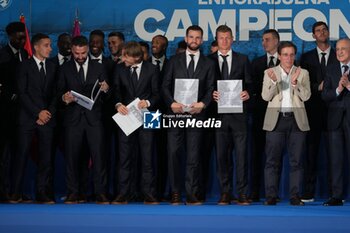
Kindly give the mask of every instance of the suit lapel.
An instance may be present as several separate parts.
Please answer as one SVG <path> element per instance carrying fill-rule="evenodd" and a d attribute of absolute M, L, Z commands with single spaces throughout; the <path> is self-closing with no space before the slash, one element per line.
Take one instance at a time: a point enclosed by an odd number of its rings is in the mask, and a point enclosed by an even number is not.
<path fill-rule="evenodd" d="M 73 74 L 73 75 L 77 82 L 78 83 L 83 85 L 83 81 L 81 80 L 80 79 L 78 73 L 78 72 L 75 61 L 73 60 L 75 59 L 71 59 L 69 62 L 70 70 L 72 71 L 69 73 Z"/>
<path fill-rule="evenodd" d="M 141 67 L 139 78 L 137 84 L 135 92 L 135 94 L 138 94 L 140 89 L 144 84 L 145 81 L 146 83 L 145 77 L 148 72 L 147 67 L 145 63 L 144 61 Z"/>
<path fill-rule="evenodd" d="M 205 64 L 204 63 L 204 54 L 203 56 L 201 52 L 200 55 L 200 56 L 198 60 L 197 66 L 195 67 L 195 71 L 193 75 L 193 78 L 197 78 L 195 77 L 199 78 L 200 77 L 199 74 L 200 73 L 202 69 Z"/>
<path fill-rule="evenodd" d="M 30 67 L 34 75 L 36 81 L 34 81 L 38 83 L 40 88 L 43 89 L 45 85 L 45 84 L 41 78 L 39 70 L 37 65 L 33 57 L 32 59 L 31 57 L 30 62 Z M 33 81 L 35 80 L 30 80 Z"/>
<path fill-rule="evenodd" d="M 183 70 L 184 72 L 184 76 L 182 77 L 174 77 L 177 78 L 182 79 L 186 78 L 190 78 L 188 77 L 187 66 L 186 60 L 187 60 L 186 56 L 186 52 L 184 52 L 180 54 L 180 60 L 179 58 L 180 68 L 179 66 L 178 70 Z"/>
<path fill-rule="evenodd" d="M 126 78 L 126 82 L 127 82 L 129 87 L 130 87 L 131 92 L 135 98 L 136 94 L 136 87 L 134 87 L 131 75 L 132 74 L 131 69 L 131 68 L 126 66 L 125 64 L 124 67 L 124 74 L 121 75 L 125 78 Z"/>
<path fill-rule="evenodd" d="M 277 66 L 273 68 L 274 71 L 278 80 L 279 78 L 280 80 L 282 79 L 281 74 L 282 76 L 281 71 L 281 70 L 280 66 Z M 282 101 L 283 95 L 282 97 L 282 92 L 281 81 L 279 84 L 278 82 L 277 89 L 279 97 L 279 101 Z"/>
<path fill-rule="evenodd" d="M 234 72 L 236 71 L 238 63 L 237 65 L 237 54 L 232 50 L 231 66 L 231 69 L 229 77 L 230 80 L 232 76 L 233 77 Z"/>

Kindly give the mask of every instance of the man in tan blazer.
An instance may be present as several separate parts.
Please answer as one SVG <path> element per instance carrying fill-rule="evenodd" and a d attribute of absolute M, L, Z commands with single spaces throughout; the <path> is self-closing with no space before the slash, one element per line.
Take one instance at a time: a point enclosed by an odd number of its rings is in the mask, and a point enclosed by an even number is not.
<path fill-rule="evenodd" d="M 304 105 L 304 102 L 308 100 L 311 94 L 308 71 L 294 66 L 295 57 L 297 49 L 293 43 L 289 42 L 281 42 L 278 48 L 278 57 L 280 61 L 280 65 L 265 71 L 262 93 L 262 98 L 269 103 L 266 111 L 263 129 L 267 131 L 266 136 L 266 143 L 265 186 L 266 198 L 265 205 L 275 205 L 278 192 L 279 170 L 281 165 L 283 150 L 286 145 L 289 155 L 290 173 L 290 205 L 305 205 L 299 198 L 300 185 L 302 178 L 303 169 L 302 164 L 302 156 L 305 145 L 306 133 L 309 129 L 309 125 Z"/>

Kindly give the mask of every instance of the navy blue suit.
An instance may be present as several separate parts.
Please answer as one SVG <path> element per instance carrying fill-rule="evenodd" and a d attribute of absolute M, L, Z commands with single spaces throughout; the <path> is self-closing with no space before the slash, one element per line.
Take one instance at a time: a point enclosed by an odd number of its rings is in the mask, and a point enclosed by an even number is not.
<path fill-rule="evenodd" d="M 107 180 L 106 169 L 106 162 L 104 150 L 104 134 L 102 120 L 102 108 L 104 93 L 101 93 L 101 95 L 96 101 L 91 111 L 73 102 L 65 106 L 63 117 L 63 125 L 65 132 L 65 148 L 66 170 L 66 176 L 67 190 L 68 194 L 78 195 L 79 191 L 78 173 L 79 169 L 81 150 L 85 139 L 86 141 L 93 161 L 94 187 L 97 195 L 106 193 L 106 184 Z M 106 80 L 105 70 L 102 64 L 89 59 L 87 73 L 85 78 L 85 82 L 79 78 L 75 61 L 73 59 L 61 66 L 58 83 L 58 88 L 59 98 L 68 91 L 73 90 L 85 96 L 90 97 L 94 85 L 97 79 L 101 82 Z"/>
<path fill-rule="evenodd" d="M 23 62 L 19 67 L 19 72 L 17 78 L 19 103 L 18 136 L 18 144 L 16 156 L 14 183 L 14 194 L 21 194 L 22 190 L 23 177 L 26 163 L 28 158 L 33 135 L 37 134 L 39 147 L 37 177 L 37 188 L 36 192 L 46 195 L 52 195 L 53 185 L 53 161 L 54 156 L 53 149 L 53 133 L 56 122 L 56 107 L 57 103 L 56 82 L 56 65 L 46 59 L 45 66 L 46 74 L 44 78 L 40 75 L 38 66 L 34 58 Z M 43 110 L 48 110 L 51 114 L 51 119 L 44 125 L 40 125 L 35 122 L 39 119 L 39 113 Z"/>

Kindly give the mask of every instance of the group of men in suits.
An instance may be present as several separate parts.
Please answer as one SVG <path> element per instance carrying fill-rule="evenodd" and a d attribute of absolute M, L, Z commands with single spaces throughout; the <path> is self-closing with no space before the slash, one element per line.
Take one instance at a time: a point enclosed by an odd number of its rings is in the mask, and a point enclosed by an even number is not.
<path fill-rule="evenodd" d="M 266 54 L 250 62 L 246 55 L 232 51 L 233 36 L 231 28 L 225 25 L 219 26 L 216 31 L 217 51 L 205 57 L 200 48 L 203 42 L 203 29 L 195 25 L 187 27 L 185 39 L 186 50 L 167 60 L 166 55 L 168 41 L 165 36 L 157 35 L 152 40 L 152 56 L 145 59 L 142 44 L 131 41 L 124 45 L 124 36 L 116 31 L 107 36 L 112 58 L 103 57 L 104 33 L 99 30 L 91 31 L 89 40 L 83 36 L 72 37 L 64 32 L 58 39 L 59 54 L 50 60 L 51 40 L 47 35 L 39 33 L 32 37 L 34 56 L 29 59 L 23 48 L 25 40 L 23 23 L 10 23 L 6 29 L 10 42 L 0 53 L 2 78 L 0 88 L 2 113 L 1 129 L 0 199 L 16 203 L 25 201 L 22 191 L 24 170 L 34 134 L 39 142 L 36 196 L 37 203 L 54 203 L 53 176 L 55 147 L 60 137 L 63 141 L 66 166 L 67 204 L 85 202 L 89 176 L 87 168 L 92 160 L 94 199 L 98 204 L 125 204 L 135 199 L 135 193 L 139 192 L 144 204 L 158 204 L 165 196 L 167 179 L 169 183 L 170 203 L 174 205 L 182 204 L 182 187 L 185 186 L 187 205 L 201 205 L 205 200 L 205 178 L 208 168 L 205 164 L 210 156 L 212 147 L 202 145 L 212 139 L 203 128 L 174 128 L 156 131 L 140 128 L 127 137 L 111 120 L 111 115 L 117 112 L 126 116 L 131 110 L 125 107 L 136 98 L 140 99 L 138 107 L 161 111 L 168 114 L 180 114 L 199 120 L 206 120 L 209 115 L 221 121 L 221 128 L 214 130 L 217 170 L 221 193 L 218 205 L 229 205 L 233 199 L 233 170 L 236 171 L 237 204 L 244 205 L 260 200 L 260 176 L 264 165 L 266 205 L 275 205 L 278 201 L 278 188 L 280 180 L 283 148 L 287 145 L 290 167 L 290 204 L 303 205 L 314 198 L 317 172 L 317 159 L 322 132 L 327 131 L 326 138 L 329 142 L 331 197 L 324 205 L 342 205 L 343 185 L 343 173 L 342 166 L 345 154 L 349 155 L 350 150 L 346 139 L 349 135 L 349 84 L 350 39 L 339 40 L 335 51 L 330 47 L 328 27 L 323 21 L 315 23 L 312 29 L 317 48 L 301 56 L 301 68 L 295 66 L 296 46 L 290 42 L 280 42 L 278 32 L 272 29 L 264 31 L 262 41 Z M 218 80 L 242 80 L 240 98 L 244 105 L 242 113 L 217 114 L 217 103 L 221 96 L 216 86 Z M 197 101 L 187 106 L 174 100 L 175 79 L 198 79 L 199 84 Z M 91 111 L 77 104 L 71 90 L 89 97 L 97 81 L 102 92 Z M 253 117 L 252 189 L 248 198 L 248 114 L 251 110 Z M 8 183 L 10 146 L 7 139 L 13 134 L 17 143 L 15 173 L 11 192 Z M 113 133 L 116 140 L 116 159 L 114 193 L 112 199 L 108 194 L 111 159 L 110 155 Z M 307 155 L 305 162 L 304 195 L 301 196 L 303 172 L 303 156 L 306 149 Z M 185 176 L 183 181 L 181 162 L 184 150 L 186 155 Z M 57 134 L 56 128 L 64 128 Z M 266 163 L 261 160 L 266 154 Z M 235 151 L 235 160 L 231 157 Z"/>

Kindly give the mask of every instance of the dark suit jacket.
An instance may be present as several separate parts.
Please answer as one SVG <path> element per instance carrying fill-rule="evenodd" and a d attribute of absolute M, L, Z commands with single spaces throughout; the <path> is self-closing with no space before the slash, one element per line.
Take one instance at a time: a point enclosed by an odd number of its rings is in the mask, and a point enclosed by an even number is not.
<path fill-rule="evenodd" d="M 126 67 L 124 63 L 118 65 L 114 76 L 115 78 L 115 103 L 121 103 L 127 105 L 133 101 L 137 96 L 140 100 L 144 99 L 149 101 L 151 105 L 148 110 L 155 110 L 158 104 L 160 99 L 159 86 L 159 73 L 155 65 L 147 61 L 143 61 L 139 78 L 138 84 L 135 91 L 132 83 L 130 67 Z"/>
<path fill-rule="evenodd" d="M 20 62 L 16 59 L 15 55 L 12 51 L 9 45 L 4 46 L 0 51 L 0 73 L 1 71 L 0 80 L 0 84 L 2 85 L 0 91 L 0 101 L 3 102 L 9 102 L 14 94 L 17 94 L 15 76 L 16 78 L 16 68 Z M 23 61 L 28 59 L 28 53 L 23 49 L 21 49 L 20 52 L 22 60 Z"/>
<path fill-rule="evenodd" d="M 338 86 L 339 81 L 342 75 L 342 72 L 340 62 L 336 62 L 338 63 L 327 66 L 326 74 L 324 82 L 324 88 L 322 92 L 322 97 L 328 105 L 328 130 L 333 130 L 337 129 L 342 126 L 341 124 L 343 119 L 343 115 L 347 112 L 346 117 L 348 118 L 346 119 L 350 124 L 350 92 L 345 88 L 337 97 L 336 90 Z"/>
<path fill-rule="evenodd" d="M 169 112 L 172 113 L 170 106 L 174 101 L 175 103 L 174 96 L 175 79 L 179 78 L 180 79 L 188 78 L 187 72 L 186 57 L 186 53 L 182 53 L 176 55 L 171 58 L 167 64 L 166 68 L 164 72 L 164 80 L 162 86 L 162 95 L 163 97 Z M 206 57 L 201 53 L 194 74 L 194 78 L 199 79 L 198 102 L 203 102 L 208 107 L 212 99 L 212 93 L 214 89 L 215 67 L 214 62 L 210 59 Z M 202 111 L 202 112 L 204 115 L 204 111 Z"/>
<path fill-rule="evenodd" d="M 60 66 L 58 58 L 58 55 L 55 56 L 48 59 L 48 60 L 55 64 L 57 68 Z"/>
<path fill-rule="evenodd" d="M 169 60 L 165 57 L 162 69 L 160 73 L 160 79 L 159 77 L 160 86 L 162 85 L 163 81 L 164 74 L 166 69 L 166 66 Z M 152 62 L 152 55 L 148 60 L 151 64 Z"/>
<path fill-rule="evenodd" d="M 242 80 L 243 90 L 247 90 L 250 96 L 251 94 L 252 96 L 252 79 L 250 71 L 250 63 L 247 56 L 236 52 L 232 51 L 232 55 L 231 70 L 229 75 L 229 79 L 232 80 Z M 214 53 L 208 56 L 215 62 L 215 83 L 214 85 L 216 88 L 217 84 L 217 80 L 222 80 L 221 75 L 218 58 L 218 53 Z M 246 109 L 246 102 L 244 102 L 244 106 Z"/>
<path fill-rule="evenodd" d="M 78 71 L 74 59 L 71 59 L 70 61 L 62 65 L 59 73 L 58 86 L 58 98 L 62 99 L 62 95 L 68 91 L 74 90 L 75 91 L 90 98 L 93 87 L 97 79 L 101 82 L 106 80 L 105 70 L 102 64 L 98 63 L 97 61 L 93 61 L 89 58 L 88 69 L 85 82 L 79 79 L 78 75 Z M 63 126 L 73 126 L 79 123 L 80 120 L 83 115 L 87 118 L 89 125 L 101 125 L 102 105 L 102 96 L 100 96 L 96 101 L 91 111 L 86 109 L 75 103 L 71 103 L 66 106 L 64 110 Z M 101 92 L 101 95 L 105 94 Z"/>
<path fill-rule="evenodd" d="M 314 49 L 309 51 L 301 55 L 300 63 L 301 67 L 309 71 L 310 81 L 310 88 L 311 86 L 312 95 L 309 101 L 314 101 L 317 97 L 318 99 L 322 96 L 321 95 L 320 91 L 318 91 L 318 87 L 322 81 L 323 81 L 326 74 L 322 74 L 322 71 L 318 53 L 316 48 Z M 331 48 L 327 64 L 327 67 L 333 64 L 337 63 L 336 53 L 335 52 L 333 48 Z"/>
<path fill-rule="evenodd" d="M 317 90 L 320 84 L 325 78 L 325 72 L 323 75 L 322 71 L 317 50 L 316 48 L 301 55 L 300 63 L 301 67 L 309 71 L 311 92 L 311 96 L 309 100 L 305 102 L 305 105 L 308 116 L 310 119 L 310 127 L 312 128 L 317 127 L 322 124 L 326 125 L 325 120 L 327 112 L 326 106 L 321 96 L 321 91 Z M 336 54 L 333 48 L 332 50 L 331 48 L 327 64 L 327 68 L 333 64 L 337 63 Z"/>
<path fill-rule="evenodd" d="M 17 79 L 19 102 L 19 125 L 36 125 L 36 121 L 41 110 L 47 110 L 53 115 L 47 126 L 55 126 L 55 117 L 57 101 L 56 84 L 56 65 L 48 60 L 46 60 L 45 64 L 46 76 L 44 81 L 40 75 L 39 70 L 34 58 L 23 61 L 20 65 L 18 69 L 19 70 L 18 74 Z"/>

